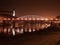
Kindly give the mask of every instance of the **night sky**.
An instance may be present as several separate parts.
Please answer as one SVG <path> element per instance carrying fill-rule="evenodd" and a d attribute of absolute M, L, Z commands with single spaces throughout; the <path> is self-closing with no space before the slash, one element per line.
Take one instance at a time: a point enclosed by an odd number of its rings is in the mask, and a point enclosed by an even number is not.
<path fill-rule="evenodd" d="M 0 0 L 0 10 L 10 10 L 8 11 L 13 10 L 17 11 L 16 12 L 16 16 L 29 15 L 38 15 L 46 17 L 54 17 L 58 15 L 60 15 L 60 4 L 59 0 Z"/>

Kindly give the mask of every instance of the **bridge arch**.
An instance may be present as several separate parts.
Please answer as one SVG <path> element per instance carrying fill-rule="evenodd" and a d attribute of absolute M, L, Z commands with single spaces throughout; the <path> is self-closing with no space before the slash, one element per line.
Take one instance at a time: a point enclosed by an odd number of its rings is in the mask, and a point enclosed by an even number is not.
<path fill-rule="evenodd" d="M 24 20 L 42 20 L 47 19 L 47 18 L 37 15 L 27 15 L 19 17 L 19 19 Z"/>

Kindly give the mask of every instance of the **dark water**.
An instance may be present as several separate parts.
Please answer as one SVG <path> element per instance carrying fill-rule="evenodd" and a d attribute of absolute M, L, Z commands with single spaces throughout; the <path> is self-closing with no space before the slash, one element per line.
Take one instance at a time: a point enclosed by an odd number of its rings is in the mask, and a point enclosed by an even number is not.
<path fill-rule="evenodd" d="M 13 36 L 7 36 L 0 34 L 0 45 L 57 45 L 58 41 L 59 43 L 60 37 L 60 31 L 54 31 L 50 32 L 46 31 L 37 31 L 35 32 L 31 33 L 33 32 L 30 33 L 28 32 L 20 35 L 20 34 Z"/>
<path fill-rule="evenodd" d="M 26 32 L 23 31 L 23 29 L 20 30 L 20 28 L 7 28 L 6 26 L 5 28 L 2 27 L 0 27 L 0 45 L 58 45 L 58 43 L 60 43 L 59 41 L 60 40 L 60 28 L 55 28 L 54 26 L 53 28 L 50 27 L 50 28 L 44 28 L 45 29 L 35 30 L 35 31 L 32 31 L 30 30 L 31 32 L 28 31 Z M 16 30 L 19 30 L 19 31 L 16 31 Z M 10 30 L 9 32 L 8 30 Z M 4 31 L 4 30 L 6 30 Z M 20 33 L 19 32 L 20 31 Z M 5 29 L 6 28 L 6 29 Z M 22 30 L 22 31 L 21 31 Z M 24 33 L 23 33 L 24 32 Z"/>

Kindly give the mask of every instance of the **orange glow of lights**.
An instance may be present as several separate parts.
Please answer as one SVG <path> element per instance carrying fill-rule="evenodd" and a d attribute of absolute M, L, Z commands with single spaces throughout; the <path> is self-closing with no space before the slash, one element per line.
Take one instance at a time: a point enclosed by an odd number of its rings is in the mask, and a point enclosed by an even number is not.
<path fill-rule="evenodd" d="M 54 19 L 57 20 L 59 19 Z"/>
<path fill-rule="evenodd" d="M 7 28 L 4 28 L 4 32 L 6 33 L 7 32 Z"/>
<path fill-rule="evenodd" d="M 39 18 L 36 19 L 39 20 Z"/>
<path fill-rule="evenodd" d="M 39 19 L 42 20 L 44 20 L 44 18 Z"/>
<path fill-rule="evenodd" d="M 23 34 L 23 29 L 22 27 L 20 33 Z"/>
<path fill-rule="evenodd" d="M 33 32 L 35 32 L 35 28 L 33 28 Z"/>
<path fill-rule="evenodd" d="M 19 20 L 19 18 L 16 19 Z"/>
<path fill-rule="evenodd" d="M 25 20 L 28 20 L 26 17 Z"/>
<path fill-rule="evenodd" d="M 18 33 L 20 33 L 20 30 L 18 29 L 15 31 Z"/>
<path fill-rule="evenodd" d="M 31 32 L 31 28 L 29 28 L 29 32 Z"/>
<path fill-rule="evenodd" d="M 50 19 L 46 18 L 45 18 L 46 21 Z"/>
<path fill-rule="evenodd" d="M 9 27 L 8 30 L 9 33 L 11 31 Z"/>
<path fill-rule="evenodd" d="M 31 20 L 31 18 L 28 19 Z"/>
<path fill-rule="evenodd" d="M 7 19 L 10 20 L 10 18 Z"/>
<path fill-rule="evenodd" d="M 24 20 L 22 17 L 21 20 Z"/>
<path fill-rule="evenodd" d="M 35 20 L 35 18 L 31 18 L 34 20 Z"/>
<path fill-rule="evenodd" d="M 3 20 L 2 16 L 1 18 L 0 16 L 0 20 Z"/>
<path fill-rule="evenodd" d="M 7 18 L 4 18 L 4 20 L 7 20 Z"/>
<path fill-rule="evenodd" d="M 14 20 L 14 18 L 11 19 Z"/>
<path fill-rule="evenodd" d="M 50 18 L 50 20 L 53 20 L 53 18 Z"/>

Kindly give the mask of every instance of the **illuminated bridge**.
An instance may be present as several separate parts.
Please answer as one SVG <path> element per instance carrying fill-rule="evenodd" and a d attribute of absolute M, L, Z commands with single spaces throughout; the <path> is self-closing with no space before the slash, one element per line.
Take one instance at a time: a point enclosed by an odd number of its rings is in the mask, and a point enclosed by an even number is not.
<path fill-rule="evenodd" d="M 8 26 L 4 26 L 3 28 L 3 32 L 6 33 L 10 34 L 11 32 L 13 35 L 17 34 L 21 34 L 25 32 L 32 32 L 39 31 L 41 29 L 47 28 L 51 26 L 51 22 L 53 25 L 58 22 L 59 24 L 60 22 L 60 18 L 59 20 L 57 19 L 49 18 L 51 19 L 44 17 L 43 17 L 36 15 L 25 15 L 27 16 L 23 16 L 16 18 L 4 18 L 4 23 L 8 22 L 6 23 L 9 24 L 7 23 L 11 24 Z"/>

